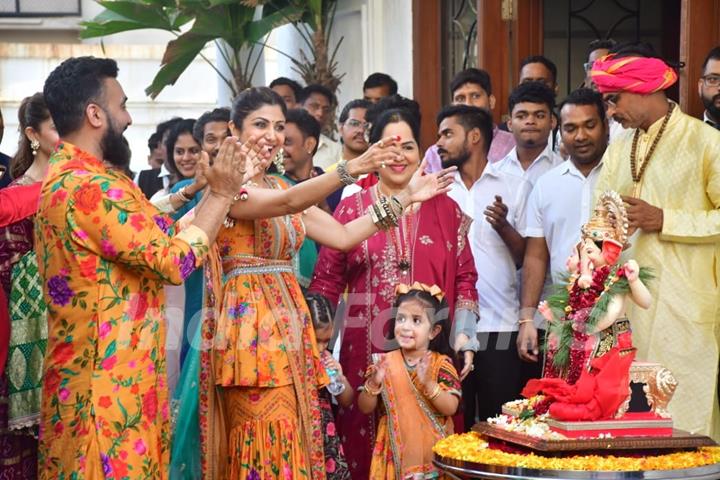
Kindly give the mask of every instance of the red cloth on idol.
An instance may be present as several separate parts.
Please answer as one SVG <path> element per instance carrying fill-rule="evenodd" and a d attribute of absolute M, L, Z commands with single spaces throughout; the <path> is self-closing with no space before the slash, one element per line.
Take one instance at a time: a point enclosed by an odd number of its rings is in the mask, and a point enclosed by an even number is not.
<path fill-rule="evenodd" d="M 617 410 L 629 395 L 629 372 L 631 364 L 635 356 L 635 350 L 627 351 L 622 351 L 617 347 L 613 347 L 608 353 L 591 361 L 591 370 L 584 369 L 578 381 L 570 386 L 565 380 L 558 378 L 551 378 L 533 379 L 528 382 L 522 392 L 523 397 L 529 398 L 541 392 L 552 401 L 548 411 L 553 419 L 565 421 L 592 421 L 613 418 Z"/>
<path fill-rule="evenodd" d="M 590 74 L 599 91 L 603 93 L 623 91 L 640 94 L 648 94 L 667 89 L 677 81 L 677 73 L 662 60 L 658 58 L 636 57 L 629 57 L 617 58 L 612 54 L 596 60 L 593 64 Z"/>

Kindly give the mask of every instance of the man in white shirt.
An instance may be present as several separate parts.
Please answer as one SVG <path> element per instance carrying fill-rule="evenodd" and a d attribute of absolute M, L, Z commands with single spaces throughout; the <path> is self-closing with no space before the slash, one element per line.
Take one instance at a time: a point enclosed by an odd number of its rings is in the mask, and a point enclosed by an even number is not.
<path fill-rule="evenodd" d="M 553 283 L 559 283 L 563 273 L 567 272 L 566 262 L 579 240 L 581 225 L 587 222 L 592 209 L 593 193 L 602 165 L 602 158 L 608 144 L 608 127 L 602 96 L 591 89 L 581 88 L 571 93 L 562 104 L 560 111 L 562 141 L 569 155 L 569 160 L 557 166 L 542 176 L 536 183 L 528 201 L 524 235 L 527 241 L 523 266 L 521 307 L 517 348 L 521 359 L 536 366 L 539 374 L 542 365 L 539 355 L 539 343 L 545 335 L 538 333 L 539 321 L 534 320 L 536 308 L 541 298 L 549 264 Z"/>
<path fill-rule="evenodd" d="M 529 181 L 532 186 L 540 176 L 562 162 L 562 157 L 555 153 L 548 141 L 550 133 L 555 125 L 555 119 L 552 114 L 554 107 L 554 94 L 546 85 L 540 82 L 528 82 L 520 85 L 513 90 L 509 98 L 509 108 L 511 117 L 508 121 L 507 125 L 514 137 L 516 145 L 505 158 L 498 163 L 498 167 L 501 171 L 519 176 Z"/>
<path fill-rule="evenodd" d="M 304 87 L 297 102 L 306 110 L 319 122 L 324 132 L 328 127 L 333 109 L 336 104 L 336 99 L 334 94 L 327 88 L 321 85 L 315 84 Z M 313 159 L 313 164 L 323 169 L 327 168 L 338 160 L 342 151 L 341 145 L 333 140 L 325 134 L 321 134 L 317 151 Z"/>
<path fill-rule="evenodd" d="M 524 257 L 525 239 L 517 232 L 523 229 L 522 220 L 530 185 L 521 176 L 499 170 L 496 164 L 489 163 L 487 157 L 492 137 L 493 127 L 492 118 L 486 110 L 466 105 L 452 105 L 443 109 L 438 115 L 439 133 L 437 145 L 443 168 L 454 165 L 458 167 L 454 182 L 448 195 L 456 201 L 464 212 L 474 220 L 468 235 L 478 274 L 477 288 L 479 297 L 480 319 L 478 325 L 480 348 L 475 357 L 474 370 L 463 384 L 463 396 L 465 404 L 465 426 L 469 428 L 478 418 L 482 420 L 499 413 L 503 403 L 515 399 L 519 393 L 520 361 L 516 351 L 518 300 L 517 269 Z"/>

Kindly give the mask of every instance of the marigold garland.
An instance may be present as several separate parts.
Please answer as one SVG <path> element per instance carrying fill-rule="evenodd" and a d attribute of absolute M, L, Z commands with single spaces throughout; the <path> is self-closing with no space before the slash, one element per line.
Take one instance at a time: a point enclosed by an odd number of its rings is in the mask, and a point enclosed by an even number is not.
<path fill-rule="evenodd" d="M 483 436 L 475 432 L 452 435 L 438 442 L 433 449 L 434 453 L 447 458 L 481 464 L 521 468 L 553 470 L 598 471 L 639 471 L 670 470 L 700 467 L 720 463 L 720 447 L 702 447 L 696 450 L 644 457 L 623 457 L 611 455 L 604 456 L 596 455 L 581 455 L 565 457 L 547 457 L 533 453 L 525 454 L 513 454 L 490 448 Z"/>

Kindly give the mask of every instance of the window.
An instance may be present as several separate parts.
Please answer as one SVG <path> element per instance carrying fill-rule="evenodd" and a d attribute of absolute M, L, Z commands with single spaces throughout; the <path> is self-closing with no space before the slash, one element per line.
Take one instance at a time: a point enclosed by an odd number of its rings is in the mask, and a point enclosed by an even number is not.
<path fill-rule="evenodd" d="M 0 0 L 0 17 L 48 17 L 71 16 L 81 16 L 81 10 L 80 0 Z"/>

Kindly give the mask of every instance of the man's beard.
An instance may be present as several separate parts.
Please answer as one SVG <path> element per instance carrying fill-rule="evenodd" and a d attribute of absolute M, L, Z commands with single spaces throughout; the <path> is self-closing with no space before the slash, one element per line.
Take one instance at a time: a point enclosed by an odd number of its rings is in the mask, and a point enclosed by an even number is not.
<path fill-rule="evenodd" d="M 108 128 L 102 138 L 100 146 L 103 156 L 103 160 L 112 167 L 123 171 L 128 169 L 131 159 L 131 151 L 127 140 L 122 133 L 117 131 L 113 122 L 110 122 Z"/>
<path fill-rule="evenodd" d="M 714 121 L 720 121 L 720 107 L 717 106 L 716 103 L 720 98 L 720 94 L 718 94 L 709 98 L 704 95 L 703 94 L 701 98 L 705 108 Z"/>
<path fill-rule="evenodd" d="M 471 154 L 469 150 L 465 144 L 463 149 L 457 156 L 453 157 L 448 155 L 444 161 L 441 156 L 441 164 L 443 169 L 455 166 L 459 168 L 465 164 L 470 158 Z"/>

